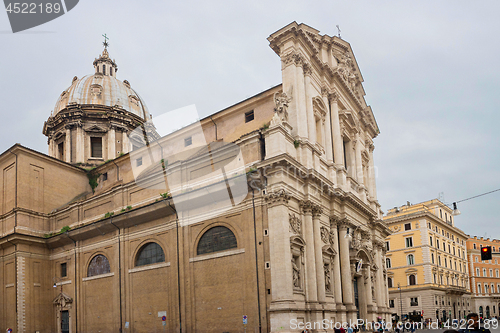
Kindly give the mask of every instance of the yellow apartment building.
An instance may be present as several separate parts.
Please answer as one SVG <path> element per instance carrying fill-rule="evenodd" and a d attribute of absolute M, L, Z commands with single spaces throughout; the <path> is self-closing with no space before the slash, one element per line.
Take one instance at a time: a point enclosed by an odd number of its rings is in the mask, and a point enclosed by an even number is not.
<path fill-rule="evenodd" d="M 466 252 L 466 242 L 468 237 L 463 231 L 456 227 L 452 209 L 444 205 L 438 198 L 418 204 L 410 204 L 390 209 L 384 217 L 384 221 L 392 232 L 386 239 L 386 267 L 388 272 L 389 304 L 394 320 L 400 316 L 416 320 L 443 320 L 463 318 L 470 310 L 471 305 Z"/>
<path fill-rule="evenodd" d="M 494 239 L 485 239 L 474 236 L 469 238 L 466 243 L 467 247 L 467 255 L 470 274 L 470 288 L 472 295 L 472 307 L 474 312 L 478 313 L 480 317 L 487 318 L 498 317 L 500 313 L 500 255 L 495 253 L 500 252 L 500 240 Z M 492 260 L 481 261 L 481 248 L 487 246 L 492 246 Z"/>

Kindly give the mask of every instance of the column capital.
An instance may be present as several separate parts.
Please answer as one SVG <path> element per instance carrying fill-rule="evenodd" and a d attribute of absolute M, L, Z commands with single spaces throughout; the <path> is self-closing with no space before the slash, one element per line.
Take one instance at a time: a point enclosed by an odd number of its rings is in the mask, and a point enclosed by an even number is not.
<path fill-rule="evenodd" d="M 338 92 L 334 91 L 328 94 L 328 99 L 332 102 L 336 102 L 338 101 L 340 96 Z"/>
<path fill-rule="evenodd" d="M 284 189 L 281 189 L 267 194 L 265 198 L 267 205 L 273 207 L 271 206 L 282 205 L 288 205 L 288 201 L 289 201 L 291 197 L 289 194 L 288 195 Z"/>
<path fill-rule="evenodd" d="M 304 213 L 305 214 L 311 214 L 315 217 L 320 217 L 318 216 L 322 214 L 322 209 L 321 207 L 310 200 L 302 200 L 298 203 L 300 207 Z"/>
<path fill-rule="evenodd" d="M 341 230 L 344 230 L 348 228 L 352 228 L 354 225 L 349 220 L 347 217 L 345 217 L 341 219 L 337 222 L 337 224 Z"/>
<path fill-rule="evenodd" d="M 304 75 L 307 76 L 311 76 L 312 74 L 312 69 L 311 64 L 310 66 L 307 62 L 303 61 L 303 66 L 302 64 Z"/>

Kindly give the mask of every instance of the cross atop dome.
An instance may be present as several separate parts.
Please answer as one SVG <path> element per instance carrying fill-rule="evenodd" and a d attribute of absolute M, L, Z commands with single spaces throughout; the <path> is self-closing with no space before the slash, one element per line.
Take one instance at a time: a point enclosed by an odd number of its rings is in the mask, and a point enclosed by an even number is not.
<path fill-rule="evenodd" d="M 108 38 L 105 33 L 103 36 L 105 38 L 103 43 L 104 49 L 102 53 L 99 57 L 94 60 L 93 64 L 95 69 L 95 73 L 102 73 L 100 74 L 116 77 L 117 66 L 114 60 L 110 59 L 107 49 L 109 47 Z"/>

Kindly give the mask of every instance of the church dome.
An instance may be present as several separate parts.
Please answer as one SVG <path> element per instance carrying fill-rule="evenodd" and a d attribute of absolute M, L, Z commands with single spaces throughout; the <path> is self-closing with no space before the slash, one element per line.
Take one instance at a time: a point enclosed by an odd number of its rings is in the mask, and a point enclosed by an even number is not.
<path fill-rule="evenodd" d="M 114 61 L 110 59 L 106 48 L 100 57 L 94 60 L 95 73 L 79 79 L 75 77 L 70 87 L 64 90 L 57 102 L 52 113 L 52 117 L 72 104 L 87 105 L 99 105 L 111 107 L 119 107 L 145 120 L 149 120 L 150 116 L 146 105 L 139 95 L 132 89 L 128 81 L 121 81 L 116 78 L 117 67 Z"/>

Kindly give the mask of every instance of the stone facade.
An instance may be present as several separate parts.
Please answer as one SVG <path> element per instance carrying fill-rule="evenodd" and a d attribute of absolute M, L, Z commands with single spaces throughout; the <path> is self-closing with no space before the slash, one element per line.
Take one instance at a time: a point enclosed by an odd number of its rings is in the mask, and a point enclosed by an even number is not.
<path fill-rule="evenodd" d="M 323 35 L 311 27 L 294 22 L 269 36 L 270 46 L 282 60 L 283 83 L 200 121 L 204 137 L 209 144 L 212 164 L 205 164 L 196 153 L 183 161 L 160 159 L 141 169 L 141 182 L 152 182 L 158 177 L 179 171 L 179 178 L 194 179 L 208 169 L 223 166 L 225 143 L 237 145 L 248 172 L 248 192 L 240 203 L 217 213 L 209 205 L 197 210 L 179 210 L 182 196 L 196 200 L 193 189 L 179 188 L 169 180 L 166 190 L 141 186 L 134 168 L 144 162 L 138 155 L 151 147 L 133 147 L 133 125 L 142 128 L 145 137 L 158 138 L 147 113 L 122 104 L 112 105 L 121 93 L 103 85 L 96 88 L 85 78 L 66 89 L 69 99 L 77 89 L 100 90 L 105 98 L 59 103 L 43 129 L 49 140 L 49 156 L 17 145 L 0 155 L 2 193 L 0 205 L 0 282 L 0 329 L 13 328 L 15 332 L 119 332 L 150 332 L 165 329 L 171 332 L 243 332 L 242 315 L 248 315 L 247 331 L 292 332 L 291 322 L 318 322 L 322 320 L 390 319 L 384 239 L 391 233 L 382 221 L 376 192 L 372 142 L 379 132 L 371 108 L 365 104 L 362 77 L 349 44 L 340 38 Z M 102 132 L 102 160 L 93 160 L 86 145 L 89 126 Z M 115 80 L 116 63 L 107 58 L 94 63 L 96 71 Z M 172 135 L 190 145 L 186 139 L 181 130 Z M 58 154 L 58 140 L 67 143 Z M 192 172 L 182 172 L 183 165 L 190 165 Z M 91 171 L 81 167 L 87 165 L 97 167 Z M 233 180 L 224 178 L 229 189 Z"/>

